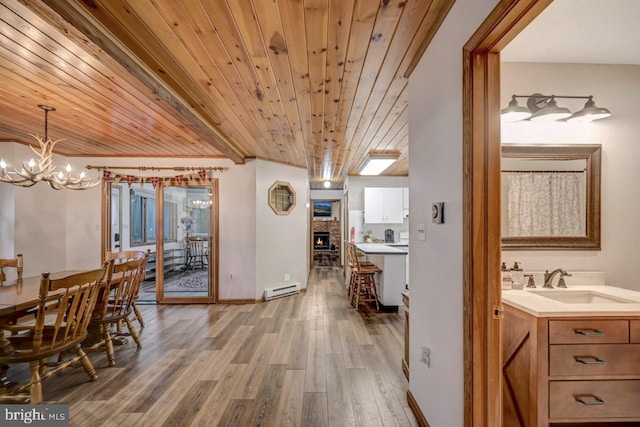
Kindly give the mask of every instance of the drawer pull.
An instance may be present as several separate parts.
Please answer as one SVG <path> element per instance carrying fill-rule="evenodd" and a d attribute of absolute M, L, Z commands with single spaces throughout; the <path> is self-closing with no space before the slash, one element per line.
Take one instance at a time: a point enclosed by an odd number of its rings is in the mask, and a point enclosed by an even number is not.
<path fill-rule="evenodd" d="M 575 400 L 585 405 L 591 406 L 596 405 L 605 405 L 605 401 L 599 397 L 595 395 L 577 395 L 579 396 L 575 396 Z"/>
<path fill-rule="evenodd" d="M 604 360 L 594 356 L 575 356 L 574 358 L 577 362 L 588 365 L 595 365 L 604 364 L 605 362 Z"/>
<path fill-rule="evenodd" d="M 605 334 L 604 330 L 598 329 L 592 329 L 588 328 L 590 329 L 576 329 L 574 330 L 576 334 L 588 336 L 604 336 Z"/>

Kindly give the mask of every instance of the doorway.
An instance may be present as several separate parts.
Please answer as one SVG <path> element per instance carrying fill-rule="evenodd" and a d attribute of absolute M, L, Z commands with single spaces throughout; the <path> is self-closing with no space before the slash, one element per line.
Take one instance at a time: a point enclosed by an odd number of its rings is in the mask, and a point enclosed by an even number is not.
<path fill-rule="evenodd" d="M 491 214 L 500 211 L 500 159 L 501 155 L 500 126 L 500 51 L 553 0 L 512 0 L 499 3 L 463 48 L 463 113 L 464 213 L 464 284 L 463 289 L 464 307 L 464 343 L 465 397 L 464 424 L 470 426 L 501 425 L 501 354 L 500 337 L 501 307 L 500 272 L 501 246 L 500 215 Z"/>
<path fill-rule="evenodd" d="M 113 181 L 106 182 L 103 216 L 104 231 L 103 236 L 103 260 L 107 251 L 117 252 L 130 250 L 150 252 L 147 270 L 139 295 L 139 302 L 186 303 L 214 303 L 217 297 L 217 269 L 218 261 L 217 241 L 218 202 L 217 179 L 172 185 L 168 182 L 147 183 L 128 185 Z"/>
<path fill-rule="evenodd" d="M 311 262 L 311 267 L 342 267 L 342 243 L 343 239 L 341 221 L 341 200 L 311 200 Z"/>

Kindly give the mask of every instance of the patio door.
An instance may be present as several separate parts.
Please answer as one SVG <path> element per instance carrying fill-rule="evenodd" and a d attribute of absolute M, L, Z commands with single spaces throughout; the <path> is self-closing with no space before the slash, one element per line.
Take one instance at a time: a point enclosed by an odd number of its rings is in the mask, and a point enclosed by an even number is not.
<path fill-rule="evenodd" d="M 158 232 L 156 259 L 156 289 L 158 301 L 170 303 L 189 303 L 215 302 L 217 291 L 216 283 L 217 273 L 216 268 L 217 264 L 215 231 L 217 223 L 217 181 L 200 185 L 183 185 L 177 186 L 160 183 L 158 187 L 157 218 L 158 230 L 163 229 L 162 233 Z"/>
<path fill-rule="evenodd" d="M 103 260 L 108 251 L 150 251 L 147 273 L 141 285 L 139 302 L 194 303 L 211 303 L 217 301 L 217 232 L 218 210 L 217 179 L 196 182 L 200 185 L 183 184 L 175 186 L 160 182 L 154 187 L 150 182 L 129 184 L 109 180 L 105 185 L 103 209 Z"/>

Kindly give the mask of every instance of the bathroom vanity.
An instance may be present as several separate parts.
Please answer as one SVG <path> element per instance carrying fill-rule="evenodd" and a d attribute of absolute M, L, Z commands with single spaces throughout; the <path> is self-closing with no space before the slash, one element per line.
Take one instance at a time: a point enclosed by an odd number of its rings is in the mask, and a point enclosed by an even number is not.
<path fill-rule="evenodd" d="M 640 292 L 602 285 L 580 285 L 562 289 L 503 290 L 504 317 L 502 325 L 503 401 L 503 426 L 536 426 L 561 425 L 565 423 L 602 423 L 598 425 L 613 425 L 617 422 L 640 422 Z"/>

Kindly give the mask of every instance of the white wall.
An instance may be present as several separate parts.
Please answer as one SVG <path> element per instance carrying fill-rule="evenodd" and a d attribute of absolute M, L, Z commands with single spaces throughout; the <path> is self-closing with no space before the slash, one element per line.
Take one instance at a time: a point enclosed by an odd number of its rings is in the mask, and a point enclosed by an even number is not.
<path fill-rule="evenodd" d="M 306 203 L 309 201 L 308 174 L 306 169 L 289 166 L 273 162 L 258 160 L 256 176 L 256 249 L 258 256 L 256 266 L 257 281 L 256 286 L 256 299 L 263 295 L 264 289 L 285 284 L 284 274 L 290 274 L 290 282 L 299 282 L 306 288 L 308 273 L 309 228 L 309 210 Z M 289 183 L 296 193 L 296 207 L 287 215 L 276 215 L 268 203 L 268 190 L 277 181 L 284 181 Z"/>
<path fill-rule="evenodd" d="M 410 345 L 410 390 L 431 426 L 436 427 L 462 426 L 464 413 L 463 354 L 463 253 L 462 192 L 463 188 L 462 155 L 462 71 L 462 47 L 496 4 L 497 0 L 457 0 L 453 7 L 410 78 L 408 91 L 410 110 L 409 133 L 410 219 L 411 312 Z M 431 224 L 431 202 L 445 202 L 445 224 Z M 421 345 L 431 348 L 431 369 L 419 362 Z M 426 224 L 426 241 L 418 241 L 416 230 L 418 224 Z"/>
<path fill-rule="evenodd" d="M 289 273 L 292 281 L 299 281 L 306 287 L 308 272 L 308 198 L 309 190 L 306 170 L 270 162 L 250 160 L 244 165 L 235 165 L 226 159 L 179 159 L 71 158 L 56 158 L 56 163 L 63 164 L 69 162 L 76 171 L 87 165 L 158 166 L 223 166 L 225 171 L 214 175 L 219 181 L 219 273 L 219 299 L 255 299 L 261 297 L 265 287 L 282 284 L 284 273 Z M 20 188 L 0 182 L 0 198 L 3 202 L 0 212 L 0 230 L 9 230 L 2 233 L 3 249 L 10 256 L 21 251 L 25 257 L 25 276 L 38 275 L 44 271 L 92 268 L 100 264 L 101 242 L 100 230 L 102 190 L 100 186 L 87 191 L 54 190 L 42 183 L 30 188 Z M 277 180 L 289 181 L 297 191 L 297 206 L 289 216 L 276 216 L 267 203 L 268 188 Z M 30 156 L 28 148 L 19 144 L 1 143 L 0 154 L 9 164 Z M 136 175 L 161 175 L 157 172 L 135 172 Z M 233 279 L 228 278 L 228 272 L 233 272 Z"/>
<path fill-rule="evenodd" d="M 364 210 L 364 187 L 378 187 L 383 188 L 388 187 L 392 188 L 403 187 L 409 187 L 409 177 L 366 176 L 350 176 L 349 179 L 348 201 L 349 205 L 348 210 Z M 394 238 L 398 240 L 400 231 L 409 231 L 409 218 L 404 218 L 403 224 L 371 224 L 365 223 L 363 227 L 364 234 L 371 229 L 374 238 L 384 239 L 386 229 L 390 229 L 394 230 Z"/>
<path fill-rule="evenodd" d="M 550 64 L 530 63 L 503 63 L 501 67 L 501 93 L 502 103 L 505 107 L 513 93 L 524 94 L 536 93 L 570 95 L 593 95 L 596 105 L 607 107 L 612 113 L 612 117 L 590 123 L 564 123 L 558 122 L 543 124 L 528 122 L 503 123 L 502 128 L 502 143 L 564 144 L 602 144 L 602 163 L 601 194 L 602 198 L 601 221 L 602 251 L 503 251 L 504 261 L 521 261 L 525 270 L 542 271 L 546 269 L 564 268 L 569 271 L 604 271 L 607 284 L 640 290 L 640 283 L 636 278 L 636 262 L 633 256 L 637 251 L 637 239 L 640 234 L 640 185 L 640 169 L 637 165 L 640 154 L 640 122 L 638 118 L 640 110 L 632 89 L 640 87 L 640 66 L 631 65 Z M 574 111 L 581 109 L 585 101 L 559 99 L 558 104 Z"/>

